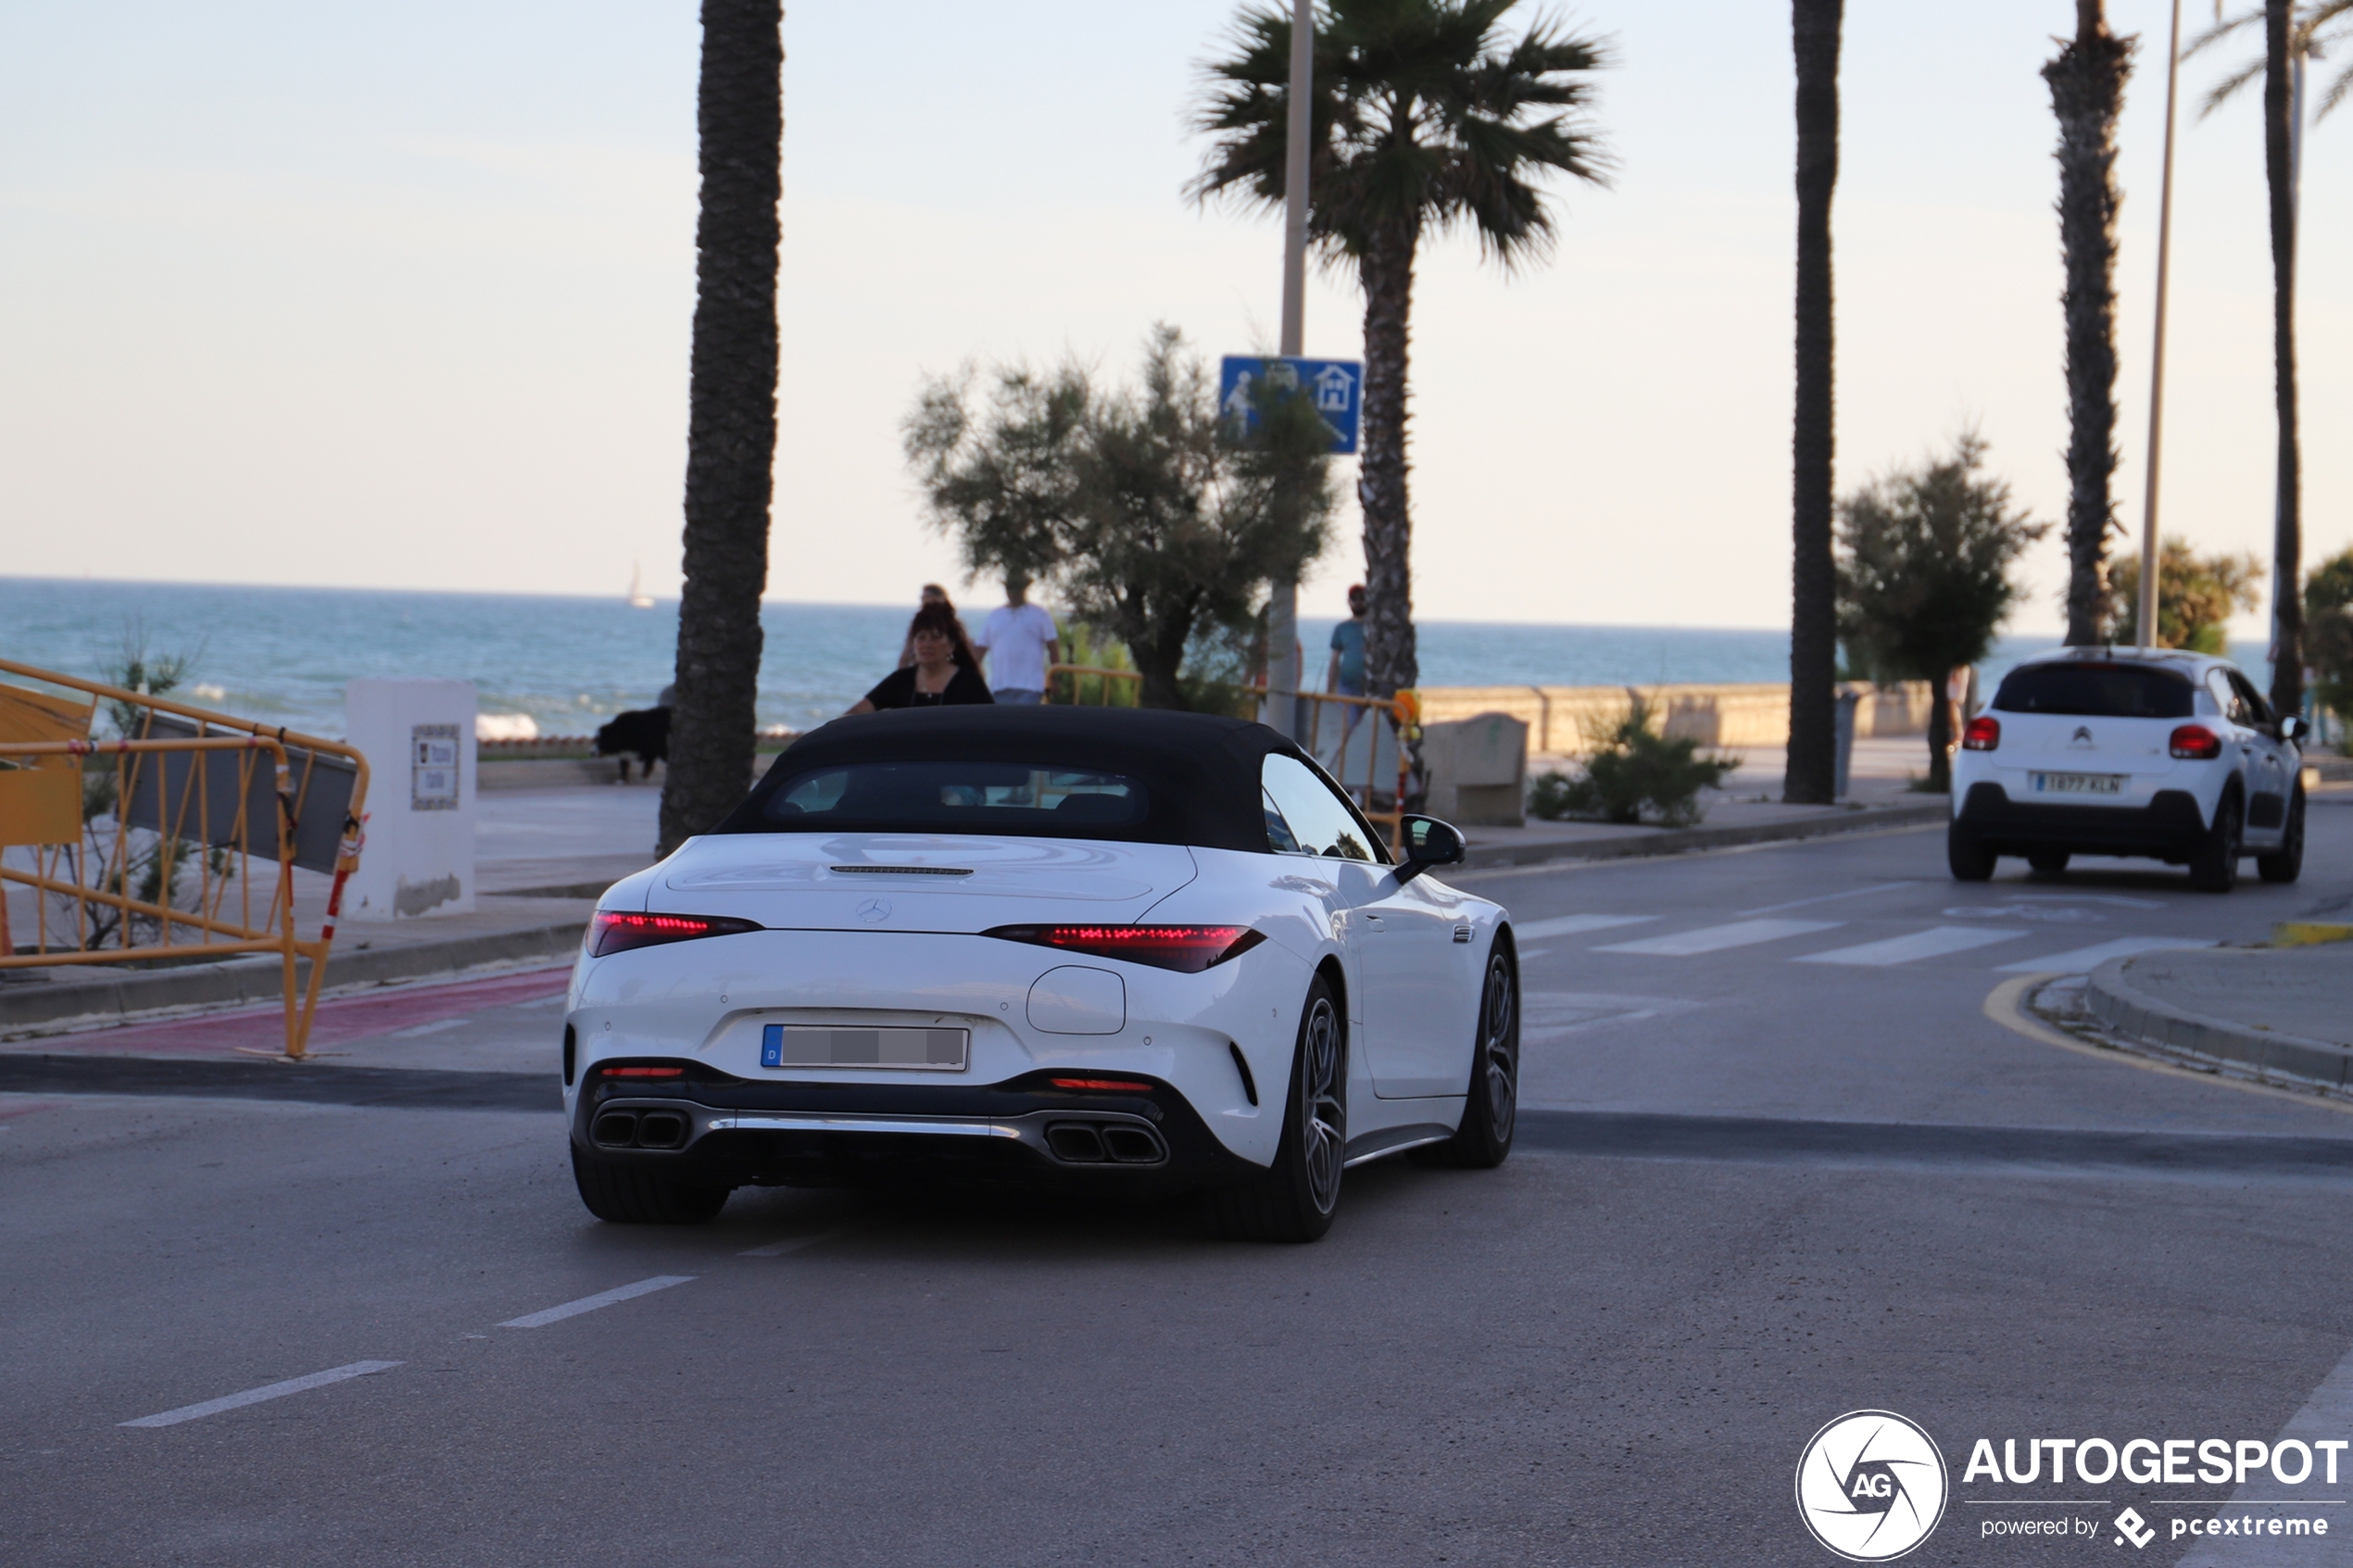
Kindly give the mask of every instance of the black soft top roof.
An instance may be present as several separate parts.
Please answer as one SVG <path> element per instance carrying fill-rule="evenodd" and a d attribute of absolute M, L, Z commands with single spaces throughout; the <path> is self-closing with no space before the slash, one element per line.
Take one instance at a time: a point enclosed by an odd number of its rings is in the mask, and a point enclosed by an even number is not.
<path fill-rule="evenodd" d="M 768 798 L 812 772 L 849 764 L 913 761 L 999 761 L 1113 771 L 1137 779 L 1145 785 L 1147 815 L 1142 824 L 1068 834 L 1265 853 L 1268 844 L 1260 782 L 1264 757 L 1277 752 L 1309 760 L 1295 745 L 1264 724 L 1228 718 L 1157 710 L 1061 706 L 971 705 L 888 710 L 837 719 L 799 738 L 776 760 L 742 804 L 716 827 L 715 833 L 789 832 L 764 811 Z"/>

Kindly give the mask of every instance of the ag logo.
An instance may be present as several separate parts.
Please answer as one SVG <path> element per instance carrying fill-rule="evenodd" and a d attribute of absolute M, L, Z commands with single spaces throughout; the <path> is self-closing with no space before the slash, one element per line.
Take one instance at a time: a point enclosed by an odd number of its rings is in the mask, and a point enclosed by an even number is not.
<path fill-rule="evenodd" d="M 1885 1411 L 1859 1411 L 1842 1416 L 1819 1430 L 1805 1448 L 1796 1474 L 1796 1499 L 1803 1520 L 1817 1540 L 1835 1555 L 1852 1562 L 1877 1562 L 1900 1558 L 1927 1538 L 1940 1521 L 1947 1501 L 1947 1474 L 1940 1451 L 1924 1430 L 1906 1418 Z"/>

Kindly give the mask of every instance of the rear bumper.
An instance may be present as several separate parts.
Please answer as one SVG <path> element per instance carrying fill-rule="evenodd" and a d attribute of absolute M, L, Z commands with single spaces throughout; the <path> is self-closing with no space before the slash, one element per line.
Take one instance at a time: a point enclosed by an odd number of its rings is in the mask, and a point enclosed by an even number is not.
<path fill-rule="evenodd" d="M 2192 858 L 2208 827 L 2196 797 L 2185 790 L 2158 790 L 2145 806 L 2119 807 L 2024 803 L 2012 800 L 2000 784 L 1982 782 L 1969 785 L 1955 825 L 1974 836 L 1982 847 L 1996 853 L 2019 855 L 2045 849 L 2062 849 L 2078 853 L 2155 858 L 2179 863 Z"/>
<path fill-rule="evenodd" d="M 924 1086 L 772 1082 L 732 1078 L 684 1061 L 693 1080 L 654 1092 L 643 1080 L 590 1082 L 578 1098 L 571 1132 L 582 1159 L 643 1170 L 696 1185 L 885 1185 L 952 1180 L 1000 1185 L 1067 1185 L 1125 1191 L 1165 1191 L 1231 1184 L 1260 1171 L 1222 1146 L 1189 1102 L 1165 1083 L 1151 1080 L 1144 1094 L 1054 1090 L 1038 1074 L 999 1085 Z"/>

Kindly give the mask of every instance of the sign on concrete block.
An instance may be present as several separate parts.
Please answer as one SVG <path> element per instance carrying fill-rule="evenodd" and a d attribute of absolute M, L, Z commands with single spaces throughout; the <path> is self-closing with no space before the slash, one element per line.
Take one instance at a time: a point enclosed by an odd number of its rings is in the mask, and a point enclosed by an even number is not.
<path fill-rule="evenodd" d="M 1256 429 L 1261 380 L 1279 389 L 1304 391 L 1335 435 L 1331 450 L 1336 455 L 1354 455 L 1358 449 L 1364 373 L 1361 361 L 1229 355 L 1221 360 L 1220 407 L 1223 417 L 1246 432 Z"/>
<path fill-rule="evenodd" d="M 366 755 L 379 787 L 366 827 L 366 849 L 346 892 L 345 913 L 353 920 L 378 921 L 471 912 L 475 903 L 475 689 L 472 682 L 438 680 L 354 680 L 345 689 L 348 741 Z"/>

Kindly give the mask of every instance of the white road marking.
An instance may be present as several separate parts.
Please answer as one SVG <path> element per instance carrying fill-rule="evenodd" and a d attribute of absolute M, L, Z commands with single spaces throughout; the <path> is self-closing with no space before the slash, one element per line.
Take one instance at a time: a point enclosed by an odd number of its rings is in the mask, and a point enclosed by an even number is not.
<path fill-rule="evenodd" d="M 1585 914 L 1549 919 L 1514 926 L 1515 936 L 1524 940 L 1573 935 L 1655 921 L 1661 917 L 1599 914 Z"/>
<path fill-rule="evenodd" d="M 1835 928 L 1845 922 L 1783 919 L 1780 920 L 1749 920 L 1595 948 L 1598 952 L 1617 952 L 1673 957 L 1694 956 Z"/>
<path fill-rule="evenodd" d="M 534 1329 L 660 1290 L 689 1282 L 698 1276 L 676 1276 L 661 1275 L 649 1278 L 499 1323 L 500 1328 Z"/>
<path fill-rule="evenodd" d="M 737 1255 L 743 1257 L 780 1257 L 847 1235 L 852 1227 L 842 1227 L 812 1235 L 787 1238 L 746 1250 Z"/>
<path fill-rule="evenodd" d="M 468 1021 L 465 1017 L 452 1018 L 393 1032 L 389 1037 L 406 1039 L 433 1034 L 461 1026 Z"/>
<path fill-rule="evenodd" d="M 1757 915 L 1774 913 L 1820 903 L 1898 889 L 1919 884 L 1913 880 L 1905 880 L 1805 898 L 1736 912 L 1744 915 Z"/>
<path fill-rule="evenodd" d="M 2108 960 L 2150 951 L 2213 947 L 2217 944 L 2209 939 L 2181 937 L 2123 938 L 2057 954 L 1998 966 L 1998 972 L 2049 972 L 2060 974 L 2084 973 Z"/>
<path fill-rule="evenodd" d="M 1889 966 L 1971 949 L 2016 938 L 2028 934 L 2022 929 L 1976 926 L 1938 926 L 1908 935 L 1804 956 L 1793 961 L 1861 966 Z"/>
<path fill-rule="evenodd" d="M 1686 999 L 1604 993 L 1529 992 L 1523 996 L 1523 1044 L 1530 1045 L 1549 1044 L 1577 1033 L 1607 1024 L 1637 1022 L 1693 1010 L 1702 1004 Z"/>
<path fill-rule="evenodd" d="M 120 1424 L 124 1427 L 145 1428 L 164 1427 L 359 1377 L 374 1374 L 405 1364 L 397 1361 L 363 1361 Z"/>
<path fill-rule="evenodd" d="M 2348 1353 L 2322 1381 L 2273 1440 L 2273 1446 L 2292 1440 L 2307 1445 L 2336 1437 L 2353 1424 L 2353 1353 Z M 2326 1485 L 2323 1464 L 2314 1463 L 2306 1486 L 2282 1486 L 2267 1467 L 2248 1473 L 2226 1504 L 2201 1503 L 2196 1513 L 2226 1513 L 2233 1507 L 2322 1502 L 2323 1496 L 2299 1497 L 2299 1491 L 2328 1495 L 2324 1500 L 2344 1507 L 2346 1494 Z M 2329 1536 L 2280 1540 L 2269 1546 L 2265 1560 L 2273 1563 L 2353 1564 L 2353 1521 L 2329 1515 Z M 2252 1548 L 2244 1552 L 2202 1539 L 2179 1560 L 2180 1568 L 2233 1568 L 2248 1560 Z"/>

